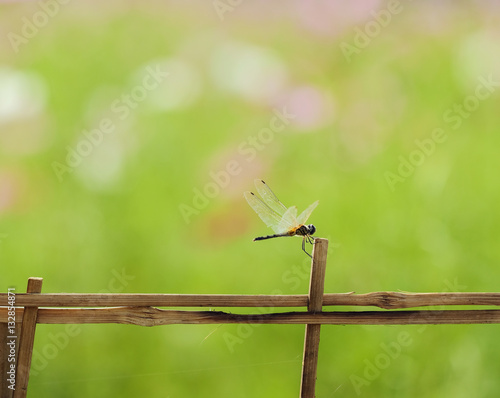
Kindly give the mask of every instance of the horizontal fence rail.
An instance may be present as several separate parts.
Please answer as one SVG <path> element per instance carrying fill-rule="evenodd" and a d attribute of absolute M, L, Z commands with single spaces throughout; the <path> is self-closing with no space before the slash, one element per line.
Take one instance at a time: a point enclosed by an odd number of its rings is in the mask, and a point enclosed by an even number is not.
<path fill-rule="evenodd" d="M 15 306 L 62 307 L 104 307 L 117 306 L 190 307 L 308 307 L 308 295 L 240 295 L 206 294 L 197 295 L 191 294 L 159 294 L 87 293 L 83 294 L 75 293 L 42 293 L 38 294 L 22 293 L 16 293 Z M 331 293 L 323 295 L 322 306 L 371 306 L 386 309 L 397 309 L 447 305 L 452 306 L 500 306 L 500 293 L 475 292 L 415 293 L 389 292 L 382 291 L 362 294 L 348 293 Z M 7 303 L 7 293 L 0 293 L 0 304 Z"/>
<path fill-rule="evenodd" d="M 412 310 L 400 311 L 320 312 L 315 313 L 307 312 L 291 312 L 260 314 L 234 314 L 218 311 L 187 311 L 163 310 L 151 307 L 117 307 L 113 308 L 38 308 L 37 324 L 101 324 L 105 323 L 128 324 L 142 326 L 153 326 L 179 324 L 314 324 L 333 325 L 400 325 L 423 324 L 483 324 L 500 323 L 500 310 L 426 310 L 416 311 Z M 0 322 L 6 322 L 6 311 L 0 308 Z M 20 320 L 23 314 L 23 309 L 19 309 L 16 313 Z"/>

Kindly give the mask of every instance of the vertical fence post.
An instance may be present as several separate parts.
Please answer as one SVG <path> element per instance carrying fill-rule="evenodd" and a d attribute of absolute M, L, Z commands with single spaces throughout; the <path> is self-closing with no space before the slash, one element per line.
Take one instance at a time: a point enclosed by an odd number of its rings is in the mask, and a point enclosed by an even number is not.
<path fill-rule="evenodd" d="M 9 364 L 8 360 L 10 349 L 9 345 L 7 343 L 9 342 L 8 335 L 8 323 L 0 323 L 0 382 L 0 398 L 12 398 L 13 391 L 9 387 L 9 382 L 7 379 L 7 373 L 10 367 L 9 368 L 10 362 Z M 16 328 L 19 324 L 16 324 Z M 17 352 L 16 355 L 17 358 Z"/>
<path fill-rule="evenodd" d="M 315 389 L 320 333 L 321 324 L 307 324 L 305 332 L 301 387 L 301 398 L 315 398 Z M 308 311 L 313 312 L 321 312 L 324 290 L 324 284 L 328 246 L 328 239 L 316 238 L 314 244 L 312 255 L 312 260 L 308 307 Z"/>
<path fill-rule="evenodd" d="M 19 348 L 17 364 L 16 379 L 16 384 L 13 398 L 22 398 L 26 397 L 30 370 L 35 333 L 38 310 L 38 307 L 25 307 L 24 310 L 19 343 Z M 27 293 L 41 293 L 43 279 L 32 277 L 28 279 Z"/>

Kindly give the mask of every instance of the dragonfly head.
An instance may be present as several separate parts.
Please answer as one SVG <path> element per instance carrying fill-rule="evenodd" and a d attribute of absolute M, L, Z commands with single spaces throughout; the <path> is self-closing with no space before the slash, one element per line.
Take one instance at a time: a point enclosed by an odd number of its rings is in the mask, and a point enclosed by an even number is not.
<path fill-rule="evenodd" d="M 316 232 L 316 228 L 313 224 L 309 224 L 308 226 L 307 224 L 308 231 L 309 229 L 309 234 L 312 235 Z"/>

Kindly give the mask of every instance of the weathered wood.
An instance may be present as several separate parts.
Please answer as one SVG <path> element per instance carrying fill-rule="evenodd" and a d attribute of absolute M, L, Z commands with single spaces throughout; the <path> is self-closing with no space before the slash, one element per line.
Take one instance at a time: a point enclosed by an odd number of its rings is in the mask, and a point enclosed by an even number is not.
<path fill-rule="evenodd" d="M 111 308 L 64 308 L 60 309 L 52 308 L 39 308 L 38 313 L 37 323 L 44 324 L 128 324 L 148 327 L 161 325 L 182 324 L 310 324 L 337 325 L 395 325 L 440 324 L 485 324 L 500 323 L 500 310 L 416 310 L 392 311 L 327 312 L 312 313 L 308 312 L 290 312 L 263 314 L 235 314 L 218 311 L 185 311 L 165 310 L 149 307 L 113 307 Z M 22 314 L 22 309 L 17 310 Z"/>
<path fill-rule="evenodd" d="M 23 314 L 21 332 L 20 336 L 18 357 L 16 375 L 16 384 L 13 398 L 22 398 L 26 397 L 30 370 L 37 319 L 38 307 L 25 307 Z M 29 293 L 41 293 L 43 278 L 29 278 L 28 282 L 27 291 Z"/>
<path fill-rule="evenodd" d="M 51 293 L 35 294 L 17 293 L 16 298 L 16 305 L 23 306 L 54 307 L 91 307 L 132 306 L 178 307 L 305 307 L 308 303 L 308 295 L 240 295 L 206 294 L 197 295 L 191 294 L 133 294 L 109 293 L 105 294 L 89 293 Z M 470 306 L 500 306 L 500 292 L 473 292 L 413 293 L 391 292 L 375 292 L 360 294 L 350 293 L 329 293 L 323 295 L 323 306 L 373 306 L 386 309 L 411 308 L 431 306 L 453 305 Z M 0 303 L 6 302 L 8 293 L 0 293 Z M 0 322 L 4 322 L 1 318 Z"/>
<path fill-rule="evenodd" d="M 315 389 L 320 336 L 321 324 L 306 324 L 305 332 L 301 384 L 301 398 L 315 398 Z M 323 296 L 328 244 L 328 240 L 317 238 L 314 244 L 312 259 L 308 306 L 308 312 L 317 313 L 322 311 Z"/>
<path fill-rule="evenodd" d="M 10 346 L 6 343 L 8 343 L 12 340 L 8 338 L 8 323 L 0 323 L 0 388 L 0 398 L 12 398 L 13 392 L 9 387 L 8 375 L 7 373 L 10 369 L 11 362 L 8 360 L 10 351 Z M 14 351 L 17 347 L 17 344 L 14 348 Z M 17 358 L 17 352 L 14 357 Z"/>
<path fill-rule="evenodd" d="M 364 294 L 345 293 L 337 294 L 324 294 L 323 306 L 374 306 L 385 309 L 394 309 L 411 308 L 433 306 L 453 305 L 470 306 L 500 306 L 500 293 L 496 292 L 434 292 L 430 293 L 386 292 L 373 292 Z"/>
<path fill-rule="evenodd" d="M 36 295 L 16 294 L 16 305 L 22 306 L 35 305 L 41 307 L 79 307 L 142 306 L 165 307 L 298 307 L 307 306 L 308 295 L 237 295 L 213 294 L 136 294 L 108 293 L 104 294 L 90 293 L 81 294 L 69 293 L 50 293 Z M 4 293 L 0 293 L 0 303 L 3 298 Z"/>

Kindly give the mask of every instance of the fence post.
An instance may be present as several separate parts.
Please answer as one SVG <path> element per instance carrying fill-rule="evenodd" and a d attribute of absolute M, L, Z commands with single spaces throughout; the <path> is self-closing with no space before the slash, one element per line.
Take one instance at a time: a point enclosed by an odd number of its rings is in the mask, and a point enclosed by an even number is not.
<path fill-rule="evenodd" d="M 321 324 L 306 324 L 304 346 L 301 387 L 301 398 L 315 398 L 315 389 L 320 333 Z M 312 254 L 312 259 L 308 306 L 308 311 L 313 312 L 321 312 L 324 290 L 324 284 L 328 246 L 328 239 L 316 238 L 314 242 L 314 246 Z"/>
<path fill-rule="evenodd" d="M 0 370 L 1 374 L 0 383 L 0 398 L 12 398 L 13 391 L 9 387 L 9 382 L 7 379 L 7 372 L 9 368 L 10 363 L 8 361 L 8 357 L 10 349 L 8 345 L 8 323 L 4 323 L 0 322 Z M 17 345 L 16 347 L 16 359 L 17 357 Z M 16 328 L 21 324 L 16 324 Z"/>
<path fill-rule="evenodd" d="M 29 377 L 35 333 L 38 310 L 38 307 L 30 307 L 32 306 L 24 308 L 20 337 L 16 376 L 16 385 L 13 397 L 16 398 L 26 398 Z M 32 277 L 28 279 L 27 293 L 41 293 L 43 279 Z"/>

